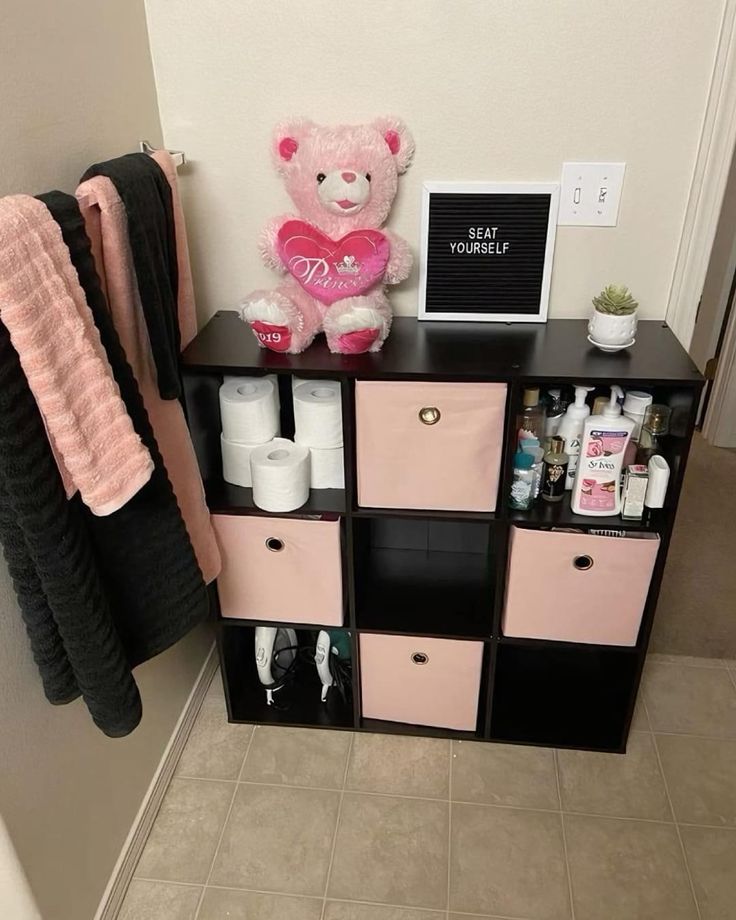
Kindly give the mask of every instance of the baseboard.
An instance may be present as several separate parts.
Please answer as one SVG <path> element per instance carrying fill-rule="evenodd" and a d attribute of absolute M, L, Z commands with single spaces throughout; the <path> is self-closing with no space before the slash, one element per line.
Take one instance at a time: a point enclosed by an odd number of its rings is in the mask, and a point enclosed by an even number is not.
<path fill-rule="evenodd" d="M 218 664 L 216 648 L 213 644 L 184 707 L 128 835 L 93 920 L 113 920 L 117 917 L 131 879 L 183 749 L 187 741 Z"/>

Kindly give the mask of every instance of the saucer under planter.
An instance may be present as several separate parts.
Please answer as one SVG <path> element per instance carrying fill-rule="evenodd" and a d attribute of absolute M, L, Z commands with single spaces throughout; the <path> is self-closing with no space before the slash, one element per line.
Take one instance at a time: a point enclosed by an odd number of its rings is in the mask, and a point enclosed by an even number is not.
<path fill-rule="evenodd" d="M 636 339 L 634 337 L 628 342 L 618 345 L 607 345 L 594 340 L 590 334 L 586 337 L 590 343 L 602 351 L 608 353 L 614 353 L 630 347 L 635 344 Z"/>
<path fill-rule="evenodd" d="M 588 324 L 589 339 L 599 348 L 613 347 L 615 350 L 632 345 L 635 338 L 637 326 L 637 311 L 622 315 L 607 313 L 594 309 Z"/>

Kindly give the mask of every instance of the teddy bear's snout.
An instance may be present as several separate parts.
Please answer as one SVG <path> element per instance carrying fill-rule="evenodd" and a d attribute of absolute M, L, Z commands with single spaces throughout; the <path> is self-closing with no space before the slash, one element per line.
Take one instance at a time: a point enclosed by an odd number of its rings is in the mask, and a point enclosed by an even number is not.
<path fill-rule="evenodd" d="M 351 215 L 360 211 L 370 198 L 371 188 L 370 179 L 365 175 L 355 170 L 337 169 L 327 174 L 321 173 L 322 178 L 316 188 L 317 194 L 323 206 L 333 213 L 344 215 Z"/>

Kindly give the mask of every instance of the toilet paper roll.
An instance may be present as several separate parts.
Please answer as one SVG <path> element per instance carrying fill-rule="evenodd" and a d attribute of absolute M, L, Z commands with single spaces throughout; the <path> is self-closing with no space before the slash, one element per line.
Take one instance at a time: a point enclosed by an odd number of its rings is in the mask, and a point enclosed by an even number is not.
<path fill-rule="evenodd" d="M 326 449 L 310 448 L 311 478 L 311 489 L 344 489 L 344 453 L 343 448 Z"/>
<path fill-rule="evenodd" d="M 252 487 L 250 457 L 253 450 L 262 445 L 231 441 L 221 434 L 221 443 L 223 478 L 228 483 L 244 487 Z M 291 444 L 287 439 L 276 438 L 269 442 L 269 444 Z"/>
<path fill-rule="evenodd" d="M 278 379 L 278 375 L 274 374 L 255 379 L 265 379 L 271 381 L 274 387 L 277 407 L 280 411 L 280 401 Z M 251 379 L 254 378 L 244 378 L 243 376 L 223 375 L 223 384 L 234 380 L 239 381 Z"/>
<path fill-rule="evenodd" d="M 331 380 L 304 381 L 294 388 L 293 393 L 295 428 L 295 442 L 311 448 L 332 449 L 341 447 L 343 443 L 341 393 L 340 382 Z"/>
<path fill-rule="evenodd" d="M 219 397 L 222 427 L 222 431 L 227 440 L 252 444 L 264 444 L 279 434 L 279 424 L 278 389 L 273 378 L 265 377 L 242 377 L 227 379 L 220 388 Z"/>
<path fill-rule="evenodd" d="M 310 483 L 310 455 L 307 447 L 290 442 L 259 445 L 251 451 L 250 459 L 254 504 L 263 510 L 273 512 L 283 512 L 295 510 L 303 505 L 309 497 Z"/>

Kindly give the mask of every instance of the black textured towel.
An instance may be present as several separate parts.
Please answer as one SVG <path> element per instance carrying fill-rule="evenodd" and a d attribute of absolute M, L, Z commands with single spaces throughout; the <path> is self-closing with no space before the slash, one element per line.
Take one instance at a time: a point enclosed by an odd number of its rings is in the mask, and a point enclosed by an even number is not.
<path fill-rule="evenodd" d="M 80 504 L 68 501 L 49 444 L 41 416 L 5 327 L 0 324 L 0 538 L 47 697 L 52 703 L 66 703 L 81 693 L 96 724 L 109 736 L 122 736 L 133 730 L 141 719 L 141 701 L 115 626 Z"/>
<path fill-rule="evenodd" d="M 133 153 L 91 166 L 84 174 L 81 181 L 97 176 L 106 176 L 112 181 L 125 207 L 128 219 L 128 232 L 142 306 L 156 368 L 159 392 L 163 399 L 178 399 L 182 392 L 179 372 L 180 336 L 177 301 L 178 291 L 178 273 L 174 219 L 171 188 L 163 171 L 150 155 L 142 153 Z"/>
<path fill-rule="evenodd" d="M 59 225 L 123 399 L 134 427 L 154 461 L 154 471 L 150 480 L 125 506 L 109 516 L 97 517 L 82 506 L 94 543 L 118 629 L 130 665 L 134 666 L 154 656 L 175 643 L 206 617 L 209 607 L 207 591 L 137 384 L 114 327 L 95 267 L 82 216 L 75 198 L 59 191 L 38 196 Z"/>

